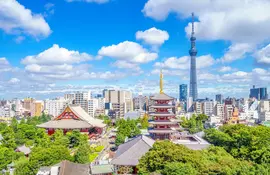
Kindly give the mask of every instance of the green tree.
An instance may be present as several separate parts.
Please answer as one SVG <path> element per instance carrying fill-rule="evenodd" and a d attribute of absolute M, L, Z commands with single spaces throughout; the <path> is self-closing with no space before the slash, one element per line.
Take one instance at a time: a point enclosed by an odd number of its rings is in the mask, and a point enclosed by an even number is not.
<path fill-rule="evenodd" d="M 74 160 L 77 164 L 78 163 L 84 164 L 89 162 L 90 154 L 90 148 L 88 144 L 87 143 L 85 144 L 86 143 L 82 144 L 78 147 L 78 149 L 75 154 L 74 156 Z"/>
<path fill-rule="evenodd" d="M 29 161 L 24 157 L 22 157 L 22 158 L 18 160 L 15 164 L 15 168 L 14 175 L 36 175 L 38 171 L 38 162 L 34 161 Z"/>
<path fill-rule="evenodd" d="M 10 125 L 15 133 L 16 131 L 17 133 L 18 126 L 18 122 L 16 118 L 14 117 L 13 117 Z"/>
<path fill-rule="evenodd" d="M 172 162 L 174 163 L 169 163 L 165 165 L 164 169 L 162 174 L 167 175 L 196 175 L 198 174 L 196 170 L 192 165 L 187 163 L 187 164 L 179 162 Z"/>
<path fill-rule="evenodd" d="M 148 120 L 148 116 L 146 113 L 141 120 L 140 122 L 141 124 L 142 129 L 147 129 L 149 125 Z"/>
<path fill-rule="evenodd" d="M 55 146 L 56 145 L 61 145 L 65 147 L 67 147 L 69 145 L 69 141 L 68 137 L 64 136 L 63 130 L 56 130 L 54 134 L 52 136 L 52 140 Z"/>
<path fill-rule="evenodd" d="M 14 150 L 6 147 L 0 146 L 0 170 L 5 169 L 7 165 L 11 163 L 13 158 L 15 154 L 15 152 L 13 151 Z"/>
<path fill-rule="evenodd" d="M 15 137 L 14 131 L 13 131 L 11 127 L 7 127 L 1 132 L 2 137 L 3 137 L 2 141 L 1 141 L 3 146 L 11 149 L 15 149 L 16 148 Z"/>
<path fill-rule="evenodd" d="M 122 134 L 118 133 L 117 132 L 115 143 L 116 146 L 118 146 L 125 142 L 125 140 L 126 136 Z"/>

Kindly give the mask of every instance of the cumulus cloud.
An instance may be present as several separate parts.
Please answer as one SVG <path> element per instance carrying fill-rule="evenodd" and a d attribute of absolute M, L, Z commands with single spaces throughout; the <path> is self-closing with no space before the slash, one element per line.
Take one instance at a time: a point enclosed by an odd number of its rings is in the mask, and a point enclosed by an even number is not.
<path fill-rule="evenodd" d="M 48 24 L 45 20 L 42 15 L 38 14 L 33 14 L 30 10 L 25 8 L 25 7 L 15 0 L 1 0 L 0 3 L 0 28 L 4 30 L 6 33 L 17 34 L 21 34 L 21 33 L 32 36 L 36 38 L 42 38 L 50 36 L 51 30 Z"/>
<path fill-rule="evenodd" d="M 122 69 L 127 69 L 136 71 L 140 72 L 141 70 L 139 66 L 137 64 L 128 62 L 123 60 L 118 60 L 112 64 L 112 66 Z"/>
<path fill-rule="evenodd" d="M 247 53 L 249 53 L 253 51 L 254 50 L 254 46 L 250 45 L 252 44 L 244 43 L 238 43 L 231 45 L 228 49 L 224 55 L 220 60 L 222 61 L 220 62 L 226 63 L 233 62 L 233 61 L 241 59 L 245 57 Z"/>
<path fill-rule="evenodd" d="M 198 39 L 205 40 L 226 40 L 239 43 L 247 42 L 250 43 L 259 43 L 267 39 L 270 39 L 270 29 L 270 13 L 268 13 L 270 6 L 270 1 L 262 0 L 250 0 L 226 1 L 218 0 L 214 1 L 208 0 L 203 1 L 191 0 L 187 1 L 165 0 L 148 0 L 144 7 L 143 12 L 146 16 L 159 20 L 164 20 L 172 13 L 177 15 L 182 18 L 188 18 L 193 10 L 199 21 L 195 23 L 195 32 Z M 191 24 L 189 23 L 185 30 L 188 35 L 191 33 Z"/>
<path fill-rule="evenodd" d="M 44 16 L 46 17 L 50 15 L 53 15 L 55 11 L 54 7 L 56 6 L 52 3 L 47 3 L 46 5 L 45 3 L 44 9 L 45 7 L 45 11 Z"/>
<path fill-rule="evenodd" d="M 106 46 L 102 47 L 98 52 L 98 55 L 104 57 L 110 57 L 121 60 L 125 60 L 129 62 L 136 63 L 146 63 L 155 60 L 158 56 L 158 54 L 156 53 L 151 52 L 144 48 L 139 44 L 134 42 L 129 41 L 125 41 L 116 45 Z"/>
<path fill-rule="evenodd" d="M 164 68 L 175 69 L 179 69 L 188 70 L 190 67 L 190 56 L 184 56 L 179 58 L 175 57 L 172 57 L 168 58 L 163 62 L 157 62 L 153 65 L 156 67 Z M 198 69 L 200 69 L 212 66 L 215 62 L 214 58 L 210 55 L 204 55 L 196 58 L 197 68 Z"/>
<path fill-rule="evenodd" d="M 11 70 L 11 67 L 8 61 L 5 57 L 1 57 L 3 58 L 0 58 L 0 73 L 3 72 L 5 72 Z"/>
<path fill-rule="evenodd" d="M 220 68 L 219 71 L 220 72 L 229 72 L 233 70 L 230 66 L 224 66 Z"/>
<path fill-rule="evenodd" d="M 17 78 L 12 78 L 7 82 L 11 84 L 16 84 L 20 82 L 21 81 Z"/>
<path fill-rule="evenodd" d="M 68 2 L 81 2 L 94 3 L 103 4 L 108 2 L 111 0 L 65 0 Z"/>
<path fill-rule="evenodd" d="M 137 40 L 141 40 L 148 44 L 155 46 L 159 46 L 162 45 L 165 41 L 169 39 L 169 35 L 167 31 L 161 30 L 154 27 L 144 31 L 140 31 L 136 32 L 136 38 Z"/>
<path fill-rule="evenodd" d="M 42 52 L 37 55 L 28 56 L 24 58 L 21 62 L 21 63 L 26 65 L 33 64 L 53 65 L 57 64 L 61 64 L 66 63 L 66 64 L 79 63 L 85 61 L 91 60 L 92 58 L 92 56 L 86 53 L 81 53 L 77 51 L 69 50 L 65 48 L 59 47 L 59 45 L 55 44 L 52 47 Z"/>
<path fill-rule="evenodd" d="M 259 63 L 266 64 L 270 64 L 270 44 L 268 44 L 268 45 L 257 51 L 255 54 L 256 61 Z"/>

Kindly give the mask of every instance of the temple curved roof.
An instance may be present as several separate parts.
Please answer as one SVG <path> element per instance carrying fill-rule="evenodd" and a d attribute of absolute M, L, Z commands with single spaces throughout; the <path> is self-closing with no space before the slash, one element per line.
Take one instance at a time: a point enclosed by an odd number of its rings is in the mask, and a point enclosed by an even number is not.
<path fill-rule="evenodd" d="M 79 129 L 86 128 L 97 127 L 102 128 L 106 126 L 107 125 L 103 123 L 103 120 L 97 119 L 92 117 L 87 113 L 84 110 L 81 106 L 77 105 L 69 105 L 71 106 L 67 106 L 62 114 L 61 114 L 56 118 L 43 124 L 37 125 L 37 127 L 44 128 L 63 129 Z"/>
<path fill-rule="evenodd" d="M 150 97 L 152 101 L 153 100 L 173 100 L 174 98 L 167 95 L 168 94 L 162 93 L 158 93 L 160 94 L 156 94 L 152 97 Z"/>

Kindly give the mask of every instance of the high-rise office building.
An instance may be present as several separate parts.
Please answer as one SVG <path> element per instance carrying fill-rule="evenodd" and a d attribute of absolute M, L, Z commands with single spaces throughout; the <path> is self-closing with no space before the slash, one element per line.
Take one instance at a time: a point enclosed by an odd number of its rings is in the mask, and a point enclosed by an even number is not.
<path fill-rule="evenodd" d="M 191 47 L 189 51 L 190 57 L 191 55 L 190 70 L 190 83 L 189 92 L 189 96 L 193 98 L 193 101 L 196 101 L 198 97 L 197 85 L 197 81 L 196 64 L 196 59 L 197 51 L 195 43 L 196 45 L 196 39 L 194 29 L 194 13 L 192 13 L 192 31 L 190 40 L 191 42 Z"/>
<path fill-rule="evenodd" d="M 88 91 L 84 92 L 76 92 L 75 95 L 75 104 L 77 104 L 81 106 L 87 113 L 88 111 L 88 100 L 90 100 L 92 96 L 91 91 Z"/>
<path fill-rule="evenodd" d="M 223 95 L 219 94 L 217 94 L 216 97 L 216 102 L 222 104 L 223 102 Z"/>
<path fill-rule="evenodd" d="M 124 117 L 124 114 L 129 111 L 132 111 L 133 109 L 133 105 L 132 92 L 128 91 L 118 90 L 106 90 L 105 92 L 104 90 L 105 103 L 111 103 L 112 107 L 112 108 L 116 113 L 116 117 Z"/>
<path fill-rule="evenodd" d="M 187 100 L 187 84 L 182 84 L 180 85 L 179 86 L 179 100 L 182 101 L 186 102 Z"/>
<path fill-rule="evenodd" d="M 256 89 L 255 84 L 251 90 L 250 88 L 250 98 L 256 98 L 258 100 L 264 100 L 268 99 L 267 88 L 257 88 Z"/>

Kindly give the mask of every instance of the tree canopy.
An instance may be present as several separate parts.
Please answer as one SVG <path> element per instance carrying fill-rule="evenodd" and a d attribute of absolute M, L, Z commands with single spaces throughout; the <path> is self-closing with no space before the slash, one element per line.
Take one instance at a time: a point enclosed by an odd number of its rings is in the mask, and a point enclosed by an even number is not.
<path fill-rule="evenodd" d="M 149 174 L 153 172 L 157 172 L 166 175 L 182 174 L 201 175 L 217 174 L 220 175 L 230 175 L 234 174 L 245 175 L 250 174 L 254 175 L 257 174 L 270 172 L 267 168 L 248 161 L 236 159 L 228 153 L 223 148 L 219 147 L 212 146 L 205 150 L 199 151 L 191 150 L 184 146 L 175 144 L 168 141 L 157 141 L 153 146 L 153 148 L 148 152 L 140 159 L 138 167 L 139 171 L 139 174 Z"/>
<path fill-rule="evenodd" d="M 124 143 L 126 137 L 131 138 L 136 136 L 142 133 L 138 127 L 137 128 L 138 120 L 134 120 L 126 119 L 128 120 L 121 119 L 116 122 L 116 125 L 118 129 L 117 133 L 116 138 L 115 144 L 118 146 L 123 143 Z"/>
<path fill-rule="evenodd" d="M 213 129 L 209 129 L 204 132 L 206 133 L 205 137 L 209 142 L 217 146 L 221 146 L 234 157 L 239 159 L 252 161 L 259 164 L 266 164 L 270 165 L 270 128 L 263 126 L 259 126 L 251 127 L 239 124 L 237 125 L 225 125 L 219 128 L 220 130 Z"/>

